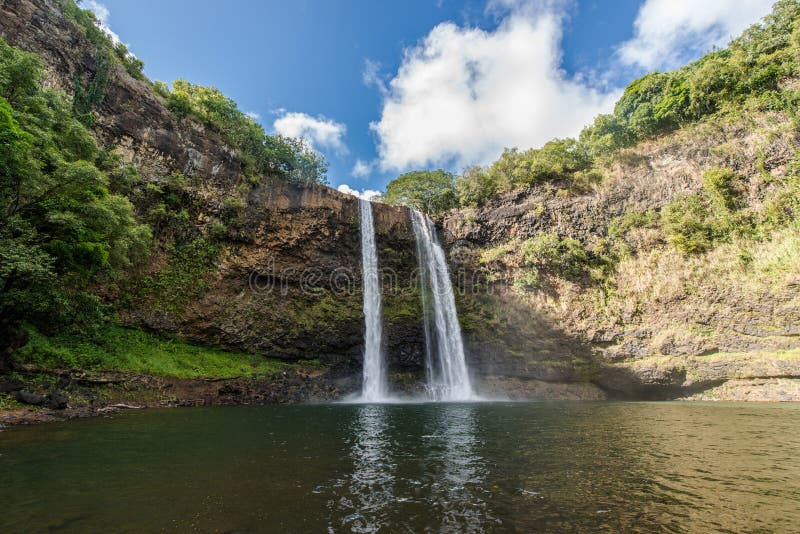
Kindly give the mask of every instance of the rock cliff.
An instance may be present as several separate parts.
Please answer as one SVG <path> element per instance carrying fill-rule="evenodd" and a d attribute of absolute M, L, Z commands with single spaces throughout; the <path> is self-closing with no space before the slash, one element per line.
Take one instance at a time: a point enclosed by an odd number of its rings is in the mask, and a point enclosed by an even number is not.
<path fill-rule="evenodd" d="M 755 241 L 737 240 L 699 256 L 683 256 L 667 244 L 661 226 L 640 221 L 628 230 L 619 231 L 626 215 L 643 214 L 657 218 L 662 208 L 682 196 L 702 191 L 705 170 L 718 167 L 733 168 L 744 180 L 743 203 L 757 211 L 767 204 L 770 194 L 787 176 L 798 145 L 797 131 L 788 115 L 755 112 L 738 120 L 690 126 L 671 135 L 626 150 L 605 168 L 606 180 L 588 192 L 576 193 L 561 189 L 567 184 L 549 183 L 500 195 L 482 206 L 448 213 L 441 221 L 454 269 L 468 272 L 467 278 L 488 280 L 489 294 L 465 293 L 462 302 L 465 325 L 476 365 L 501 375 L 544 380 L 586 378 L 611 393 L 641 397 L 758 398 L 762 387 L 773 390 L 767 397 L 800 400 L 800 250 L 797 228 L 791 227 Z M 521 251 L 525 241 L 546 234 L 573 239 L 595 259 L 617 246 L 626 250 L 607 275 L 588 272 L 579 277 L 546 276 L 530 287 L 524 277 L 532 272 Z"/>
<path fill-rule="evenodd" d="M 170 284 L 176 293 L 142 292 L 141 297 L 122 309 L 122 316 L 130 324 L 157 331 L 177 333 L 196 343 L 216 345 L 286 359 L 317 359 L 350 371 L 358 369 L 362 346 L 361 269 L 357 199 L 320 184 L 292 184 L 276 179 L 263 178 L 256 187 L 248 183 L 240 156 L 213 131 L 190 118 L 177 118 L 147 80 L 134 79 L 121 65 L 113 64 L 105 96 L 94 111 L 94 132 L 100 144 L 120 155 L 122 163 L 134 166 L 145 181 L 160 187 L 174 174 L 182 176 L 181 200 L 189 215 L 191 235 L 206 236 L 213 221 L 236 219 L 221 239 L 209 269 L 177 271 L 182 279 Z M 40 56 L 46 66 L 47 84 L 71 94 L 77 79 L 92 79 L 97 69 L 95 47 L 54 0 L 8 0 L 0 4 L 0 36 L 10 44 Z M 418 294 L 408 288 L 408 275 L 417 267 L 408 216 L 404 208 L 374 204 L 380 266 L 404 282 L 403 291 L 388 292 L 385 300 L 387 352 L 394 356 L 392 367 L 401 370 L 420 368 L 423 349 L 419 320 Z M 160 244 L 146 275 L 157 276 L 170 267 L 169 246 L 174 246 L 174 236 L 156 231 Z"/>

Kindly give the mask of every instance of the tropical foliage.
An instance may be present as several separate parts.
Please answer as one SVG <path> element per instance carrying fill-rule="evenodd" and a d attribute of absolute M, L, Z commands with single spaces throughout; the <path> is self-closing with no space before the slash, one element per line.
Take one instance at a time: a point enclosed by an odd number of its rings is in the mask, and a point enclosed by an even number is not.
<path fill-rule="evenodd" d="M 1 337 L 8 343 L 24 320 L 48 330 L 69 324 L 91 325 L 103 314 L 99 299 L 88 291 L 88 287 L 102 279 L 110 279 L 148 254 L 151 238 L 151 228 L 136 221 L 132 205 L 126 197 L 110 192 L 106 152 L 100 150 L 64 93 L 42 88 L 42 67 L 38 59 L 0 41 L 0 281 L 2 288 L 0 295 Z"/>

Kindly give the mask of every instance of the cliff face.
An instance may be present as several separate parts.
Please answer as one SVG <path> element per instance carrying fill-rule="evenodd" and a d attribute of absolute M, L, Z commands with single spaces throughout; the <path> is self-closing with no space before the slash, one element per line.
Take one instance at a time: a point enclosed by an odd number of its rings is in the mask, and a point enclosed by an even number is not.
<path fill-rule="evenodd" d="M 743 119 L 691 126 L 666 137 L 626 150 L 605 168 L 606 180 L 588 193 L 577 194 L 559 188 L 566 184 L 549 183 L 502 195 L 475 209 L 463 209 L 449 214 L 442 219 L 443 234 L 451 250 L 453 267 L 488 281 L 492 294 L 464 294 L 462 305 L 467 333 L 479 365 L 498 374 L 538 378 L 585 376 L 607 390 L 636 396 L 800 399 L 800 239 L 795 225 L 755 238 L 735 238 L 701 255 L 683 255 L 668 244 L 658 217 L 664 207 L 682 197 L 703 191 L 703 171 L 714 168 L 732 168 L 743 179 L 742 204 L 760 214 L 788 177 L 799 139 L 790 116 L 754 112 Z M 605 274 L 594 266 L 576 278 L 550 272 L 529 285 L 527 275 L 537 274 L 522 250 L 528 241 L 544 234 L 574 239 L 595 259 L 623 247 L 624 251 Z M 623 223 L 631 213 L 642 217 L 627 230 Z"/>
<path fill-rule="evenodd" d="M 127 323 L 158 331 L 177 333 L 197 343 L 216 345 L 287 359 L 317 359 L 350 370 L 358 369 L 362 346 L 361 265 L 357 199 L 324 186 L 291 184 L 275 179 L 262 179 L 257 187 L 247 182 L 239 156 L 217 134 L 190 118 L 177 119 L 148 82 L 132 78 L 121 65 L 112 64 L 105 96 L 95 109 L 93 130 L 101 146 L 114 150 L 125 164 L 134 166 L 145 181 L 159 187 L 177 173 L 185 182 L 180 192 L 187 209 L 191 236 L 208 236 L 211 222 L 236 220 L 220 239 L 209 269 L 179 270 L 166 283 L 168 291 L 142 291 L 140 297 L 121 310 Z M 45 63 L 48 85 L 72 94 L 76 79 L 91 79 L 97 72 L 96 48 L 52 0 L 7 0 L 0 5 L 0 36 L 12 45 L 38 55 Z M 417 292 L 406 290 L 386 295 L 387 326 L 386 333 L 387 352 L 393 356 L 392 368 L 399 371 L 420 368 L 423 351 Z M 381 267 L 407 276 L 417 267 L 407 210 L 375 203 L 374 214 Z M 168 250 L 176 245 L 174 236 L 156 229 L 157 249 L 146 274 L 152 278 L 161 277 L 175 263 Z M 192 263 L 192 249 L 183 261 Z M 237 209 L 231 209 L 231 199 L 236 200 Z"/>
<path fill-rule="evenodd" d="M 321 359 L 326 363 L 358 368 L 363 344 L 363 331 L 360 235 L 357 200 L 322 186 L 301 188 L 277 181 L 266 186 L 253 189 L 248 203 L 247 218 L 235 242 L 227 242 L 212 271 L 200 280 L 208 287 L 176 312 L 147 298 L 128 314 L 129 321 L 155 330 L 176 332 L 197 343 L 217 345 L 288 359 Z M 406 274 L 413 270 L 415 258 L 394 253 L 414 249 L 406 210 L 375 203 L 373 209 L 381 267 Z M 398 315 L 387 326 L 387 348 L 400 367 L 409 363 L 421 365 L 423 350 L 416 316 Z M 387 311 L 393 311 L 392 302 L 387 294 Z"/>
<path fill-rule="evenodd" d="M 154 178 L 177 172 L 197 176 L 207 193 L 213 194 L 213 188 L 232 189 L 241 178 L 242 165 L 233 152 L 222 143 L 218 136 L 192 120 L 178 120 L 167 110 L 162 100 L 148 83 L 132 78 L 121 65 L 111 64 L 110 80 L 105 96 L 96 109 L 94 133 L 102 146 L 115 147 L 127 163 L 133 163 L 144 177 Z M 54 0 L 5 0 L 0 7 L 0 36 L 10 44 L 38 55 L 43 61 L 49 75 L 45 83 L 72 95 L 76 80 L 92 79 L 97 73 L 96 48 L 63 12 Z"/>

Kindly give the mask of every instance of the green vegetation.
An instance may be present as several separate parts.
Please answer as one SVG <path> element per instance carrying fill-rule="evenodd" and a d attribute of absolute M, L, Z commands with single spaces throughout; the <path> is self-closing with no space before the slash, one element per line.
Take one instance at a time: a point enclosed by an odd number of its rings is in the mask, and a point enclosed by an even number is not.
<path fill-rule="evenodd" d="M 459 205 L 465 207 L 481 205 L 488 200 L 498 192 L 498 184 L 494 181 L 492 177 L 479 166 L 470 166 L 455 180 L 455 186 Z"/>
<path fill-rule="evenodd" d="M 217 246 L 203 238 L 197 238 L 186 243 L 180 243 L 172 248 L 167 259 L 167 265 L 157 272 L 131 281 L 130 295 L 145 301 L 151 309 L 161 312 L 179 314 L 190 301 L 203 295 L 209 288 L 204 276 L 213 269 L 219 250 Z"/>
<path fill-rule="evenodd" d="M 522 243 L 521 248 L 523 259 L 523 264 L 538 271 L 548 270 L 557 273 L 567 279 L 578 279 L 585 273 L 589 262 L 589 254 L 580 242 L 568 237 L 561 237 L 554 233 L 541 233 Z"/>
<path fill-rule="evenodd" d="M 742 179 L 730 170 L 722 169 L 711 169 L 704 174 L 704 190 L 698 193 L 680 196 L 662 210 L 664 228 L 668 241 L 677 249 L 686 254 L 707 252 L 715 243 L 729 241 L 732 237 L 750 234 L 754 231 L 752 219 L 747 212 L 739 210 L 744 206 L 742 198 Z"/>
<path fill-rule="evenodd" d="M 7 351 L 25 343 L 27 326 L 49 335 L 73 335 L 76 343 L 84 341 L 110 320 L 117 309 L 145 303 L 160 312 L 177 313 L 208 288 L 204 276 L 213 268 L 220 249 L 218 241 L 241 227 L 251 187 L 267 175 L 295 182 L 325 182 L 325 159 L 298 140 L 266 135 L 262 127 L 243 115 L 232 101 L 215 90 L 177 81 L 173 93 L 157 82 L 155 88 L 173 109 L 175 101 L 186 103 L 184 112 L 218 133 L 240 154 L 247 177 L 223 202 L 220 211 L 203 227 L 198 225 L 204 205 L 187 181 L 195 179 L 178 173 L 144 179 L 133 165 L 124 165 L 112 148 L 99 148 L 89 129 L 114 77 L 120 75 L 120 66 L 142 81 L 141 64 L 121 43 L 112 43 L 90 11 L 80 9 L 70 0 L 60 0 L 58 4 L 95 49 L 90 71 L 75 78 L 72 96 L 45 87 L 42 61 L 0 40 L 0 285 L 0 350 Z M 162 268 L 151 272 L 146 269 L 154 252 Z"/>
<path fill-rule="evenodd" d="M 477 206 L 496 193 L 547 181 L 556 181 L 573 180 L 583 186 L 601 180 L 603 176 L 596 170 L 592 169 L 593 162 L 585 147 L 572 139 L 548 141 L 541 149 L 530 149 L 521 153 L 518 149 L 506 149 L 499 159 L 487 168 L 472 167 L 455 181 L 459 200 L 463 206 Z"/>
<path fill-rule="evenodd" d="M 58 3 L 62 10 L 83 32 L 86 37 L 96 48 L 95 60 L 104 63 L 107 69 L 110 62 L 117 62 L 123 66 L 130 75 L 139 80 L 145 80 L 142 70 L 145 64 L 141 60 L 132 55 L 124 44 L 120 42 L 114 43 L 102 30 L 99 22 L 92 11 L 80 9 L 73 0 L 59 0 Z"/>
<path fill-rule="evenodd" d="M 781 95 L 780 82 L 785 78 L 799 75 L 800 28 L 797 24 L 800 14 L 800 5 L 794 0 L 779 0 L 762 24 L 754 25 L 733 41 L 727 49 L 712 52 L 699 60 L 676 71 L 665 73 L 651 73 L 631 83 L 627 88 L 611 114 L 598 117 L 593 124 L 581 133 L 580 140 L 592 155 L 607 154 L 617 149 L 669 132 L 698 119 L 734 107 L 741 107 L 750 99 L 755 105 L 788 112 L 795 116 L 798 111 L 796 95 Z"/>
<path fill-rule="evenodd" d="M 326 173 L 329 166 L 323 156 L 314 150 L 301 140 L 277 135 L 267 135 L 262 126 L 240 111 L 234 101 L 224 95 L 215 88 L 192 84 L 184 80 L 177 80 L 172 83 L 172 91 L 163 82 L 157 82 L 157 90 L 167 99 L 167 107 L 178 117 L 191 116 L 218 133 L 230 144 L 239 151 L 239 155 L 251 175 L 261 174 L 276 175 L 288 181 L 299 183 L 304 182 L 327 183 Z"/>
<path fill-rule="evenodd" d="M 12 394 L 8 393 L 0 392 L 0 410 L 8 410 L 21 408 L 25 407 L 29 407 L 29 405 L 25 405 L 20 403 L 16 401 Z"/>
<path fill-rule="evenodd" d="M 597 189 L 599 194 L 587 201 L 586 217 L 595 217 L 589 208 L 604 206 L 603 197 L 620 200 L 624 212 L 607 220 L 602 214 L 575 231 L 581 241 L 547 230 L 525 240 L 515 239 L 480 251 L 480 261 L 492 280 L 503 280 L 525 295 L 534 290 L 531 301 L 540 304 L 555 295 L 583 321 L 625 324 L 668 303 L 683 302 L 718 284 L 731 294 L 747 290 L 756 296 L 783 286 L 797 267 L 797 222 L 800 217 L 800 152 L 795 144 L 800 127 L 800 2 L 783 0 L 776 3 L 772 14 L 731 43 L 728 49 L 716 51 L 681 69 L 667 73 L 651 73 L 630 84 L 611 114 L 600 116 L 575 139 L 554 140 L 535 150 L 507 149 L 493 165 L 467 168 L 454 182 L 457 204 L 464 210 L 463 221 L 474 221 L 476 209 L 498 193 L 536 186 L 530 207 L 548 229 L 564 227 L 550 222 L 559 219 L 558 209 L 570 206 L 554 198 Z M 701 180 L 688 186 L 691 192 L 629 202 L 618 195 L 627 191 L 622 181 L 643 179 L 637 174 L 640 154 L 679 144 L 690 145 L 704 136 L 698 147 L 710 151 L 718 168 L 705 169 Z M 754 148 L 755 158 L 733 152 L 741 146 L 722 139 L 714 146 L 716 132 L 748 132 L 748 142 L 764 145 L 765 149 Z M 777 162 L 786 160 L 786 149 L 795 151 L 794 161 L 787 166 Z M 652 191 L 654 186 L 633 184 L 633 191 Z M 426 195 L 425 184 L 415 183 L 417 197 Z M 662 141 L 657 139 L 683 127 L 684 131 Z M 678 185 L 664 178 L 666 189 Z"/>
<path fill-rule="evenodd" d="M 529 239 L 522 241 L 516 240 L 482 251 L 480 262 L 490 268 L 502 265 L 503 270 L 516 266 L 520 268 L 513 273 L 513 285 L 521 292 L 542 287 L 546 278 L 559 278 L 579 282 L 586 278 L 592 268 L 603 267 L 604 257 L 592 254 L 581 242 L 575 239 L 549 232 L 542 232 Z"/>
<path fill-rule="evenodd" d="M 415 284 L 410 287 L 406 288 L 388 295 L 383 295 L 382 310 L 383 320 L 389 324 L 396 322 L 400 322 L 420 317 L 422 313 L 420 289 L 418 285 Z"/>
<path fill-rule="evenodd" d="M 15 352 L 13 357 L 17 362 L 37 365 L 46 368 L 128 371 L 180 378 L 232 378 L 241 376 L 266 375 L 287 369 L 291 365 L 281 361 L 257 356 L 190 345 L 178 340 L 159 337 L 142 331 L 113 326 L 106 326 L 87 339 L 68 335 L 46 337 L 35 331 L 30 332 L 30 342 L 24 347 Z"/>
<path fill-rule="evenodd" d="M 427 213 L 440 213 L 456 207 L 457 203 L 452 174 L 439 169 L 434 171 L 413 171 L 400 176 L 388 184 L 383 201 L 390 204 L 405 205 L 417 210 Z"/>
<path fill-rule="evenodd" d="M 147 311 L 173 320 L 207 291 L 221 254 L 237 255 L 252 188 L 267 177 L 302 183 L 326 183 L 327 162 L 302 141 L 269 135 L 219 90 L 178 80 L 169 85 L 156 81 L 152 88 L 178 121 L 193 121 L 236 154 L 242 164 L 243 178 L 220 195 L 209 193 L 190 171 L 144 178 L 109 147 L 99 147 L 89 130 L 115 76 L 129 74 L 145 83 L 141 61 L 106 36 L 91 13 L 78 9 L 71 0 L 58 2 L 90 43 L 89 71 L 73 79 L 73 96 L 44 87 L 41 61 L 0 41 L 0 343 L 0 355 L 8 354 L 30 336 L 30 342 L 12 355 L 18 361 L 47 367 L 128 370 L 180 377 L 224 377 L 271 373 L 286 365 L 254 356 L 197 347 L 118 326 L 113 312 Z M 481 262 L 507 271 L 517 290 L 582 285 L 566 297 L 601 302 L 611 319 L 633 317 L 658 304 L 688 298 L 707 279 L 729 276 L 759 284 L 779 284 L 796 272 L 800 205 L 800 150 L 793 163 L 773 176 L 767 155 L 744 165 L 733 156 L 704 174 L 702 184 L 689 184 L 684 195 L 665 195 L 653 209 L 626 209 L 599 228 L 593 220 L 575 232 L 583 241 L 565 235 L 564 227 L 483 251 Z M 473 223 L 482 211 L 475 208 L 499 193 L 537 186 L 548 195 L 577 195 L 604 184 L 606 169 L 612 180 L 637 179 L 614 170 L 636 151 L 630 148 L 699 121 L 710 127 L 754 116 L 780 116 L 781 123 L 800 132 L 800 3 L 781 0 L 764 23 L 754 26 L 724 50 L 716 51 L 675 72 L 648 74 L 629 85 L 612 113 L 600 116 L 575 139 L 557 139 L 531 150 L 507 149 L 491 166 L 467 168 L 458 178 L 443 170 L 409 172 L 390 182 L 383 200 L 435 214 L 459 207 L 470 208 Z M 245 318 L 266 318 L 282 338 L 269 351 L 298 358 L 293 340 L 337 335 L 332 331 L 360 319 L 357 298 L 338 298 L 322 290 L 310 296 L 272 300 L 274 314 L 259 315 L 264 302 L 252 302 Z M 389 323 L 420 316 L 418 293 L 388 296 L 383 309 Z M 466 318 L 465 328 L 495 328 L 504 321 L 500 315 L 471 322 Z M 533 214 L 555 216 L 550 203 L 534 198 Z M 576 316 L 586 317 L 600 309 L 574 306 Z"/>
<path fill-rule="evenodd" d="M 110 39 L 100 28 L 99 22 L 92 11 L 80 9 L 73 0 L 59 0 L 59 5 L 63 11 L 83 33 L 89 42 L 95 47 L 94 62 L 94 70 L 83 76 L 76 76 L 73 82 L 73 110 L 83 123 L 89 125 L 93 124 L 94 116 L 90 113 L 101 104 L 105 97 L 112 74 L 113 64 L 119 64 L 133 77 L 140 80 L 145 80 L 142 70 L 144 63 L 130 53 L 123 43 L 113 43 Z"/>
<path fill-rule="evenodd" d="M 100 282 L 117 278 L 121 272 L 148 257 L 151 240 L 151 228 L 136 221 L 131 202 L 123 196 L 111 192 L 103 154 L 63 93 L 42 87 L 42 65 L 36 57 L 9 46 L 0 40 L 0 173 L 0 278 L 3 290 L 0 294 L 0 336 L 4 346 L 19 338 L 21 323 L 27 322 L 50 331 L 71 324 L 87 330 L 102 320 L 103 310 L 100 299 L 89 291 L 89 287 Z"/>

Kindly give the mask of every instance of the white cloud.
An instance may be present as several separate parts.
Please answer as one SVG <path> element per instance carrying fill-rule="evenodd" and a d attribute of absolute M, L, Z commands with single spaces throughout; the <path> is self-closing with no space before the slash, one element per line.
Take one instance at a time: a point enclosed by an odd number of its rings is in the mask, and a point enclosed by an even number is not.
<path fill-rule="evenodd" d="M 338 186 L 337 190 L 343 193 L 355 196 L 366 200 L 370 200 L 380 195 L 380 191 L 366 189 L 366 190 L 359 191 L 350 187 L 350 186 L 346 184 L 342 184 Z"/>
<path fill-rule="evenodd" d="M 261 116 L 259 113 L 251 111 L 246 111 L 248 112 L 244 112 L 244 115 L 249 118 L 255 121 L 256 121 L 260 120 Z"/>
<path fill-rule="evenodd" d="M 501 20 L 494 31 L 459 26 L 449 22 L 438 25 L 414 47 L 406 50 L 399 70 L 390 82 L 384 95 L 380 120 L 369 125 L 377 135 L 380 168 L 385 171 L 400 171 L 415 167 L 484 164 L 496 159 L 505 147 L 537 147 L 552 138 L 575 135 L 599 113 L 609 111 L 618 95 L 616 89 L 606 92 L 595 89 L 577 79 L 571 79 L 559 68 L 561 53 L 560 47 L 563 13 L 553 2 L 528 3 L 505 1 L 489 5 Z"/>
<path fill-rule="evenodd" d="M 373 163 L 368 162 L 358 159 L 355 163 L 351 172 L 352 176 L 360 178 L 364 178 L 368 176 L 372 170 L 374 165 Z"/>
<path fill-rule="evenodd" d="M 714 46 L 723 46 L 745 29 L 769 13 L 774 0 L 646 0 L 639 10 L 634 25 L 634 37 L 621 45 L 618 49 L 619 58 L 623 64 L 640 67 L 650 70 L 660 68 L 674 68 L 690 59 L 708 51 Z"/>
<path fill-rule="evenodd" d="M 380 70 L 381 70 L 381 66 L 380 62 L 366 59 L 364 63 L 364 68 L 362 72 L 362 81 L 367 86 L 375 86 L 382 94 L 386 94 L 386 88 L 385 81 L 382 76 Z"/>
<path fill-rule="evenodd" d="M 347 154 L 348 150 L 343 141 L 346 130 L 346 125 L 321 116 L 313 117 L 305 113 L 295 112 L 287 112 L 281 109 L 279 118 L 274 121 L 273 126 L 274 130 L 284 136 L 304 139 L 316 149 L 327 148 L 341 155 Z"/>

